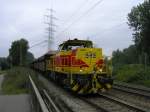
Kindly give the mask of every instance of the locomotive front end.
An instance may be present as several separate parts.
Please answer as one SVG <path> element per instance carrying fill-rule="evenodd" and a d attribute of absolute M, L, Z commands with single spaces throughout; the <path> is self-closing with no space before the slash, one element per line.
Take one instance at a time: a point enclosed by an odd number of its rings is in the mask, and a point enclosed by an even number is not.
<path fill-rule="evenodd" d="M 80 60 L 79 65 L 79 66 L 73 69 L 72 68 L 72 73 L 76 73 L 75 74 L 74 76 L 77 76 L 74 78 L 76 83 L 75 84 L 72 89 L 75 91 L 78 91 L 79 94 L 92 93 L 98 93 L 98 92 L 107 90 L 111 88 L 112 86 L 113 80 L 111 78 L 110 64 L 109 67 L 106 63 L 102 54 L 102 49 L 100 48 L 79 48 L 77 49 L 76 50 L 76 54 L 75 56 L 76 60 Z M 74 61 L 73 63 L 75 63 Z"/>

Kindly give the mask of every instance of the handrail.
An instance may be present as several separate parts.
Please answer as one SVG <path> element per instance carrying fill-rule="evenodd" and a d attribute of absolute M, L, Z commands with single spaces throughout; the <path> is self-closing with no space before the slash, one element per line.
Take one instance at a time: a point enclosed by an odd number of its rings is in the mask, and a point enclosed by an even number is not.
<path fill-rule="evenodd" d="M 38 102 L 38 103 L 40 106 L 41 112 L 49 112 L 49 111 L 45 104 L 43 99 L 42 98 L 42 97 L 39 92 L 37 88 L 30 75 L 29 74 L 29 79 L 31 83 L 32 88 L 34 91 L 34 93 Z"/>

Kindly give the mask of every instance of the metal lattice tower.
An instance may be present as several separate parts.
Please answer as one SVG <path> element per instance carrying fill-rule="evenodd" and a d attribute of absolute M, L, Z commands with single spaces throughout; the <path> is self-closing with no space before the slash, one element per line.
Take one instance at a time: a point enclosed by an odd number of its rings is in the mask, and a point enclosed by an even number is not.
<path fill-rule="evenodd" d="M 45 15 L 47 19 L 47 22 L 44 23 L 48 25 L 49 26 L 45 29 L 49 32 L 47 32 L 48 34 L 48 52 L 51 48 L 51 44 L 52 45 L 54 39 L 54 35 L 55 29 L 53 28 L 57 25 L 54 24 L 54 20 L 56 20 L 56 19 L 53 15 L 54 11 L 51 7 L 51 9 L 47 9 L 48 11 L 48 15 Z"/>

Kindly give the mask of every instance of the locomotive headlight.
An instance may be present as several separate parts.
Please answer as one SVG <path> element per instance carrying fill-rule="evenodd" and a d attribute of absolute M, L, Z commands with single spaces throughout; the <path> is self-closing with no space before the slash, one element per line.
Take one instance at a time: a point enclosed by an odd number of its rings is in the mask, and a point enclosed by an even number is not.
<path fill-rule="evenodd" d="M 83 70 L 80 70 L 81 73 Z"/>
<path fill-rule="evenodd" d="M 102 69 L 99 69 L 100 72 L 102 72 Z"/>

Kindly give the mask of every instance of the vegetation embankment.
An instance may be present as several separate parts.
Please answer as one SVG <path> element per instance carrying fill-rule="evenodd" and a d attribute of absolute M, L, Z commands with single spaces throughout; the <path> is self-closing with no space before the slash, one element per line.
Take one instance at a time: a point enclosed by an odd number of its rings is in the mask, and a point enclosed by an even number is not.
<path fill-rule="evenodd" d="M 34 81 L 38 84 L 39 84 L 39 82 L 37 78 L 37 73 L 32 70 L 28 68 L 20 67 L 15 67 L 11 69 L 6 72 L 2 85 L 2 90 L 3 94 L 15 94 L 28 93 L 29 91 L 29 76 L 28 78 L 29 74 L 30 74 Z"/>
<path fill-rule="evenodd" d="M 3 70 L 2 72 L 0 69 L 0 75 L 2 75 L 6 73 L 7 72 Z"/>
<path fill-rule="evenodd" d="M 34 59 L 34 58 L 33 54 L 28 51 L 29 49 L 28 41 L 24 39 L 19 39 L 21 40 L 17 40 L 13 42 L 9 50 L 9 54 L 8 57 L 1 57 L 0 60 L 0 66 L 1 70 L 5 71 L 5 74 L 4 79 L 2 85 L 2 92 L 5 94 L 11 94 L 28 93 L 29 91 L 28 84 L 29 78 L 28 79 L 29 72 L 35 80 L 37 80 L 36 75 L 37 74 L 30 69 L 24 67 L 29 65 Z M 14 67 L 16 66 L 25 66 L 23 67 Z M 3 71 L 2 73 L 4 73 Z M 11 68 L 12 67 L 14 68 Z M 0 72 L 1 74 L 1 71 Z"/>
<path fill-rule="evenodd" d="M 113 52 L 113 56 L 112 60 L 113 64 L 113 74 L 115 75 L 116 79 L 117 80 L 125 82 L 130 83 L 138 84 L 150 87 L 150 37 L 149 39 L 150 31 L 150 20 L 149 22 L 150 14 L 150 1 L 144 1 L 144 2 L 132 8 L 130 13 L 128 15 L 128 24 L 133 31 L 133 38 L 134 44 L 129 46 L 128 48 L 121 50 L 117 50 Z"/>
<path fill-rule="evenodd" d="M 144 65 L 134 64 L 129 64 L 131 65 L 127 65 L 121 66 L 118 70 L 117 68 L 115 78 L 117 81 L 121 81 L 123 82 L 135 84 L 139 85 L 143 85 L 149 87 L 150 87 L 150 67 L 145 67 Z"/>

